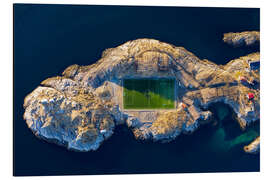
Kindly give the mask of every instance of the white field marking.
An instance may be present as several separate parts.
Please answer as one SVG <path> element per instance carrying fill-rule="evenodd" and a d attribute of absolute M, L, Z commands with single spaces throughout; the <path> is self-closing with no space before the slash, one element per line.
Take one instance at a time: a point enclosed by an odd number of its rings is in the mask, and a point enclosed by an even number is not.
<path fill-rule="evenodd" d="M 133 88 L 133 83 L 131 83 L 131 90 L 127 89 L 126 87 L 127 95 L 124 90 L 124 94 L 125 98 L 127 98 L 128 101 L 127 101 L 126 105 L 128 106 L 133 105 L 134 101 L 133 94 L 132 92 L 134 87 Z M 130 94 L 129 92 L 130 91 Z"/>
<path fill-rule="evenodd" d="M 160 87 L 167 87 L 168 85 L 168 83 L 166 82 L 160 82 Z M 168 99 L 164 98 L 165 99 L 165 103 L 163 103 L 163 107 L 164 106 L 168 105 Z M 165 91 L 164 95 L 165 94 L 166 94 L 168 98 L 169 92 L 170 91 Z M 163 91 L 164 93 L 164 90 Z"/>
<path fill-rule="evenodd" d="M 133 94 L 134 88 L 134 84 L 133 82 L 131 86 L 132 86 L 131 90 L 132 88 L 131 92 L 132 96 L 131 97 L 131 104 L 129 105 L 134 105 L 134 92 Z"/>
<path fill-rule="evenodd" d="M 148 95 L 147 93 L 148 97 L 147 95 L 147 102 L 149 107 L 150 105 L 150 98 L 151 98 L 149 93 L 150 87 L 150 80 L 147 81 L 147 87 L 148 85 L 147 89 L 148 87 L 147 91 Z"/>

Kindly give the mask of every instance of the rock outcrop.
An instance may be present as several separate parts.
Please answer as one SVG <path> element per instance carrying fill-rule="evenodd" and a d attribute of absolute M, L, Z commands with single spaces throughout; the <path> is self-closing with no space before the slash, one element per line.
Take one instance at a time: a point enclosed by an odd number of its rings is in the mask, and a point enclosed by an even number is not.
<path fill-rule="evenodd" d="M 259 153 L 260 149 L 260 137 L 257 137 L 255 140 L 248 145 L 244 147 L 244 151 L 251 154 L 255 154 Z"/>
<path fill-rule="evenodd" d="M 237 47 L 240 46 L 246 45 L 247 46 L 253 45 L 259 42 L 260 40 L 260 32 L 256 31 L 244 31 L 246 32 L 230 33 L 225 33 L 223 39 L 224 42 Z"/>
<path fill-rule="evenodd" d="M 216 102 L 223 102 L 231 106 L 237 115 L 237 121 L 243 130 L 251 123 L 259 119 L 260 105 L 260 93 L 259 86 L 255 86 L 253 82 L 259 83 L 259 71 L 249 70 L 249 61 L 257 61 L 261 58 L 258 52 L 233 60 L 224 66 L 219 66 L 207 60 L 201 60 L 183 47 L 178 47 L 152 39 L 138 39 L 104 51 L 101 59 L 94 64 L 87 66 L 71 65 L 60 76 L 47 79 L 25 98 L 24 106 L 25 110 L 24 117 L 28 126 L 36 136 L 65 146 L 69 149 L 79 151 L 88 151 L 98 149 L 102 142 L 111 136 L 116 125 L 126 123 L 137 139 L 167 142 L 172 140 L 182 133 L 192 133 L 202 125 L 211 121 L 212 112 L 206 110 L 210 104 Z M 165 110 L 129 110 L 123 108 L 122 82 L 124 78 L 152 78 L 155 77 L 165 77 L 176 78 L 176 109 Z M 238 79 L 243 76 L 248 80 L 246 84 Z M 254 99 L 247 98 L 247 93 L 253 93 Z"/>

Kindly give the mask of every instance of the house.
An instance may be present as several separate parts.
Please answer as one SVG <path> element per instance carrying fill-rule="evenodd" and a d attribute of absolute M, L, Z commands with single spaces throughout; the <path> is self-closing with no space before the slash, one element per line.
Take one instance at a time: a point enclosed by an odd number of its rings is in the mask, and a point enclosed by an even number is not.
<path fill-rule="evenodd" d="M 253 100 L 254 98 L 254 94 L 252 93 L 248 93 L 247 96 L 249 100 Z"/>
<path fill-rule="evenodd" d="M 246 77 L 242 76 L 240 76 L 239 79 L 242 83 L 244 82 L 248 82 L 247 81 Z"/>
<path fill-rule="evenodd" d="M 249 69 L 252 70 L 256 70 L 260 68 L 260 60 L 255 60 L 257 61 L 249 61 Z"/>
<path fill-rule="evenodd" d="M 182 108 L 182 109 L 186 109 L 187 107 L 187 105 L 181 102 L 180 105 Z"/>

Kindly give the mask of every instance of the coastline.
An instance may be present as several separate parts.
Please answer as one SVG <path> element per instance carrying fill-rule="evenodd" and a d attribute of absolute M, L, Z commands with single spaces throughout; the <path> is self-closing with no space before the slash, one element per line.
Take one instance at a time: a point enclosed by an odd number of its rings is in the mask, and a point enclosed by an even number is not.
<path fill-rule="evenodd" d="M 237 115 L 240 126 L 243 130 L 251 122 L 258 120 L 257 115 L 259 111 L 259 92 L 253 90 L 236 81 L 239 79 L 229 72 L 239 72 L 246 76 L 253 76 L 253 71 L 249 73 L 245 72 L 247 61 L 259 59 L 259 53 L 245 56 L 230 62 L 225 67 L 220 67 L 206 60 L 202 61 L 192 54 L 181 47 L 176 47 L 156 40 L 140 39 L 128 42 L 103 54 L 101 60 L 96 63 L 89 66 L 81 67 L 74 65 L 70 66 L 64 71 L 62 76 L 47 79 L 42 82 L 43 87 L 38 87 L 34 92 L 26 97 L 24 105 L 26 109 L 24 117 L 29 127 L 34 131 L 36 135 L 58 140 L 62 144 L 67 144 L 68 148 L 83 151 L 96 150 L 101 144 L 101 142 L 107 139 L 112 135 L 115 125 L 125 123 L 131 128 L 134 134 L 137 139 L 149 139 L 166 142 L 173 140 L 181 133 L 191 133 L 198 129 L 201 124 L 210 122 L 212 114 L 210 111 L 203 111 L 199 106 L 206 108 L 212 103 L 221 101 L 231 106 Z M 123 110 L 122 99 L 122 94 L 121 79 L 129 76 L 134 75 L 142 78 L 153 77 L 170 77 L 174 75 L 177 81 L 178 89 L 176 101 L 176 110 L 172 110 L 152 112 Z M 169 61 L 167 71 L 159 71 L 159 66 L 155 66 L 154 60 L 161 57 L 163 61 Z M 252 104 L 246 99 L 245 94 L 247 91 L 256 93 L 256 98 Z M 183 102 L 188 105 L 188 109 L 184 109 L 181 105 Z M 40 117 L 39 121 L 34 117 Z M 137 68 L 133 69 L 134 63 Z M 160 50 L 150 50 L 155 48 Z M 153 70 L 145 70 L 149 68 Z M 59 117 L 61 121 L 57 121 Z M 76 120 L 76 124 L 72 123 Z M 62 136 L 63 133 L 67 135 Z"/>

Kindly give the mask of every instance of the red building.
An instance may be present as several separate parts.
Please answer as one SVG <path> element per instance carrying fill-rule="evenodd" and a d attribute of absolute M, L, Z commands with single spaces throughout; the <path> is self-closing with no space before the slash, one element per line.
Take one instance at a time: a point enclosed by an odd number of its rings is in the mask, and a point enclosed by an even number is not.
<path fill-rule="evenodd" d="M 247 95 L 249 100 L 255 99 L 254 98 L 254 94 L 252 93 L 248 93 L 248 95 Z"/>

